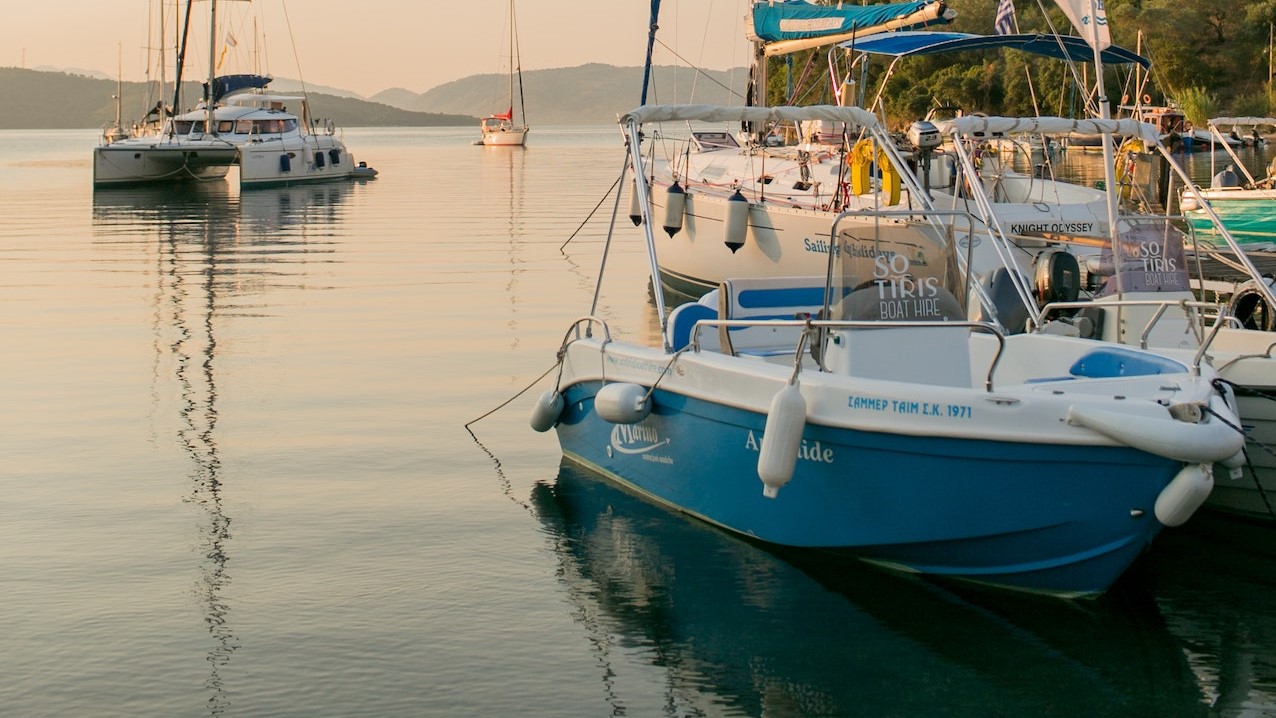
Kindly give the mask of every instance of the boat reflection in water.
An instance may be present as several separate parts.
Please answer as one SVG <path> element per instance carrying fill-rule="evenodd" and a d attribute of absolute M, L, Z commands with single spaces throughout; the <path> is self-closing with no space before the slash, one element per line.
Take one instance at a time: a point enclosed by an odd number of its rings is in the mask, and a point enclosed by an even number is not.
<path fill-rule="evenodd" d="M 93 194 L 93 216 L 96 236 L 126 235 L 132 238 L 152 238 L 167 224 L 185 225 L 173 230 L 208 234 L 203 238 L 223 241 L 251 241 L 255 243 L 286 243 L 304 230 L 325 225 L 339 225 L 344 219 L 345 203 L 352 193 L 363 188 L 363 183 L 347 182 L 260 188 L 238 191 L 221 181 L 173 186 L 140 186 L 115 188 Z M 209 232 L 204 232 L 204 224 L 209 225 Z M 306 238 L 313 245 L 314 236 Z"/>
<path fill-rule="evenodd" d="M 942 705 L 946 716 L 1034 715 L 1209 715 L 1208 707 L 1189 662 L 1142 583 L 1126 579 L 1099 600 L 1071 601 L 968 587 L 955 589 L 855 562 L 822 560 L 807 552 L 779 555 L 688 518 L 673 516 L 586 470 L 564 461 L 556 482 L 536 484 L 530 501 L 554 543 L 562 566 L 559 574 L 597 653 L 605 692 L 615 711 L 640 711 L 635 702 L 650 701 L 668 715 L 928 715 Z M 665 696 L 624 692 L 626 667 L 637 649 L 640 663 L 662 671 Z"/>
<path fill-rule="evenodd" d="M 184 503 L 193 509 L 198 538 L 192 557 L 198 578 L 194 582 L 194 595 L 207 635 L 207 709 L 211 715 L 221 715 L 232 709 L 233 688 L 225 685 L 226 668 L 242 644 L 232 622 L 234 602 L 230 597 L 232 575 L 228 568 L 233 541 L 232 520 L 223 502 L 224 479 L 218 441 L 218 330 L 230 321 L 260 316 L 269 303 L 261 296 L 295 286 L 316 251 L 323 252 L 322 237 L 315 237 L 315 228 L 339 223 L 341 203 L 351 190 L 350 184 L 270 188 L 238 193 L 221 181 L 177 186 L 137 186 L 93 193 L 93 232 L 102 251 L 110 252 L 113 244 L 147 243 L 146 253 L 129 249 L 121 256 L 148 258 L 136 271 L 154 276 L 153 286 L 151 419 L 158 437 L 169 437 L 188 460 Z M 123 265 L 112 263 L 112 271 L 129 271 Z"/>
<path fill-rule="evenodd" d="M 1181 647 L 1208 703 L 1213 707 L 1212 716 L 1271 716 L 1276 705 L 1276 589 L 1276 548 L 1272 543 L 1271 522 L 1249 522 L 1222 514 L 1204 513 L 1181 531 L 1164 532 L 1165 540 L 1149 556 L 1149 581 L 1168 628 Z"/>

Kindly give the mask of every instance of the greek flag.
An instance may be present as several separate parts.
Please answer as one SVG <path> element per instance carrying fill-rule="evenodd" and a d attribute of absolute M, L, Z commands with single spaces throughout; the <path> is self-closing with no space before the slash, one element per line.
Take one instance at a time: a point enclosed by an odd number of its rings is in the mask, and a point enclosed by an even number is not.
<path fill-rule="evenodd" d="M 1013 4 L 1013 0 L 1000 0 L 996 13 L 994 26 L 995 30 L 995 34 L 1004 35 L 1015 34 L 1015 9 Z"/>

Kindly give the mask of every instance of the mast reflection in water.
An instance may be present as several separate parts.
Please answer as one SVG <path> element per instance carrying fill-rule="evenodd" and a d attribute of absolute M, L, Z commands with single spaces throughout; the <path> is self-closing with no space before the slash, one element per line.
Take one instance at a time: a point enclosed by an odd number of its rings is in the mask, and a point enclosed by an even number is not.
<path fill-rule="evenodd" d="M 172 395 L 178 420 L 175 439 L 190 462 L 189 493 L 183 500 L 198 509 L 198 577 L 192 587 L 211 641 L 208 648 L 207 707 L 210 715 L 223 715 L 231 709 L 230 693 L 223 681 L 223 671 L 241 645 L 231 622 L 232 600 L 227 596 L 232 579 L 229 569 L 233 519 L 225 511 L 217 431 L 217 323 L 240 308 L 233 296 L 268 289 L 271 283 L 283 284 L 288 274 L 282 257 L 297 251 L 304 255 L 324 251 L 313 237 L 293 236 L 334 221 L 351 183 L 277 188 L 234 194 L 223 181 L 194 186 L 129 188 L 94 193 L 94 230 L 99 239 L 154 242 L 156 276 L 153 313 L 152 426 L 160 426 Z M 175 394 L 164 386 L 171 381 L 176 386 Z"/>

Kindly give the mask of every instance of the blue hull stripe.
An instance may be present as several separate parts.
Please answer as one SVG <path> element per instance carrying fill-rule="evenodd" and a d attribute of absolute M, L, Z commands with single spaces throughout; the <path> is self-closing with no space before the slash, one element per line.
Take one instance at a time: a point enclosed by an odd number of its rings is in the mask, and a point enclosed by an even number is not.
<path fill-rule="evenodd" d="M 926 573 L 958 576 L 1021 588 L 1069 594 L 1097 593 L 1106 589 L 1149 544 L 1161 527 L 1151 513 L 1157 497 L 1182 465 L 1129 448 L 1083 447 L 895 435 L 807 425 L 795 475 L 775 499 L 764 498 L 756 469 L 765 415 L 657 390 L 652 415 L 637 425 L 613 425 L 597 417 L 592 406 L 599 382 L 585 382 L 565 389 L 566 406 L 557 429 L 564 454 L 659 502 L 741 534 L 778 545 L 847 551 L 864 558 Z"/>

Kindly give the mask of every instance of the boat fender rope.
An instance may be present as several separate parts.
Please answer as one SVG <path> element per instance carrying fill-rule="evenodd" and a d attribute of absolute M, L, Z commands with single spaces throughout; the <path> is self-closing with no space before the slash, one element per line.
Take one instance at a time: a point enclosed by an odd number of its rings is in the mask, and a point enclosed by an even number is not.
<path fill-rule="evenodd" d="M 560 354 L 560 360 L 550 367 L 525 387 L 515 394 L 494 408 L 463 425 L 469 432 L 470 426 L 495 413 L 509 404 L 524 394 L 552 372 L 556 368 L 560 369 L 560 379 L 562 362 Z"/>

